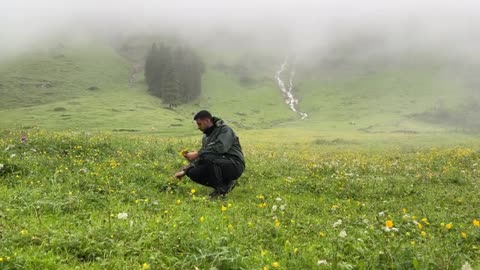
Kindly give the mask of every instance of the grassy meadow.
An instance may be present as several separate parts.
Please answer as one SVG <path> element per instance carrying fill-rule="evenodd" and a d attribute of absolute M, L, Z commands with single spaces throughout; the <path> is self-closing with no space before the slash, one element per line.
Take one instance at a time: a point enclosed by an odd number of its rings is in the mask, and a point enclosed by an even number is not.
<path fill-rule="evenodd" d="M 207 200 L 209 190 L 185 179 L 178 181 L 171 176 L 184 162 L 178 153 L 186 146 L 191 149 L 198 148 L 198 138 L 168 138 L 151 135 L 125 135 L 68 131 L 56 132 L 30 130 L 26 131 L 4 131 L 0 139 L 0 190 L 1 237 L 0 256 L 2 269 L 324 269 L 458 269 L 467 261 L 478 268 L 480 238 L 478 182 L 478 163 L 480 155 L 478 145 L 462 146 L 444 146 L 416 148 L 410 146 L 373 148 L 367 145 L 353 145 L 344 140 L 299 142 L 285 140 L 259 141 L 253 135 L 245 134 L 244 146 L 247 159 L 247 169 L 235 190 L 224 200 Z M 20 142 L 25 133 L 27 142 Z"/>
<path fill-rule="evenodd" d="M 296 83 L 300 109 L 311 116 L 304 120 L 289 110 L 273 78 L 276 66 L 268 70 L 254 57 L 212 55 L 206 60 L 207 70 L 203 78 L 203 94 L 197 101 L 170 109 L 158 99 L 148 94 L 142 72 L 131 73 L 137 60 L 128 60 L 106 45 L 75 46 L 67 45 L 48 50 L 33 52 L 0 64 L 0 236 L 0 269 L 386 269 L 460 269 L 469 266 L 480 270 L 480 200 L 479 191 L 480 141 L 477 133 L 462 126 L 422 122 L 411 115 L 428 111 L 443 100 L 446 107 L 454 108 L 469 98 L 468 89 L 458 80 L 439 75 L 438 69 L 413 70 L 402 67 L 368 73 L 349 74 L 299 73 Z M 185 179 L 176 180 L 171 176 L 186 163 L 179 153 L 185 148 L 198 149 L 201 135 L 192 122 L 192 113 L 207 108 L 228 122 L 240 136 L 248 166 L 234 191 L 225 200 L 208 200 L 209 189 Z M 247 67 L 250 84 L 242 83 L 235 71 Z"/>

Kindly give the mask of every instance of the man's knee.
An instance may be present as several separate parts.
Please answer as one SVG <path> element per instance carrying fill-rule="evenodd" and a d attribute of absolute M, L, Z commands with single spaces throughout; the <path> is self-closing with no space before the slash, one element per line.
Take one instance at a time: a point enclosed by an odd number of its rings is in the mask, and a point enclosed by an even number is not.
<path fill-rule="evenodd" d="M 185 171 L 186 176 L 187 176 L 192 180 L 196 182 L 205 182 L 205 180 L 208 176 L 206 173 L 206 172 L 205 168 L 195 167 L 193 167 Z"/>

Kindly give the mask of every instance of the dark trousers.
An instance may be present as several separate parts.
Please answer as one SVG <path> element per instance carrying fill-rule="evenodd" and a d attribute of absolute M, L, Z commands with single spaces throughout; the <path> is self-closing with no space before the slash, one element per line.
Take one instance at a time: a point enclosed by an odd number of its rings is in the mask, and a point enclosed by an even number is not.
<path fill-rule="evenodd" d="M 223 156 L 213 156 L 209 156 L 200 158 L 195 166 L 190 168 L 186 171 L 186 175 L 195 182 L 205 186 L 211 187 L 223 193 L 228 192 L 232 182 L 240 177 L 244 170 L 244 165 L 242 162 Z"/>

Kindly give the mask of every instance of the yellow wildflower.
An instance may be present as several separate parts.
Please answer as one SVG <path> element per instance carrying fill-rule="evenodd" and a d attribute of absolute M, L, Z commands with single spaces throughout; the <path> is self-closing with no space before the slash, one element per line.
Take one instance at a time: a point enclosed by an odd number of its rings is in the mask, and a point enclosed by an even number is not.
<path fill-rule="evenodd" d="M 151 268 L 150 267 L 148 263 L 143 263 L 142 268 L 144 270 Z"/>
<path fill-rule="evenodd" d="M 465 232 L 461 232 L 461 236 L 464 238 L 467 238 L 467 234 Z"/>
<path fill-rule="evenodd" d="M 422 229 L 423 227 L 424 226 L 420 223 L 417 224 L 417 225 L 419 229 Z"/>
<path fill-rule="evenodd" d="M 0 257 L 0 263 L 4 261 L 3 257 Z"/>
<path fill-rule="evenodd" d="M 422 231 L 421 234 L 421 236 L 425 238 L 427 235 L 428 234 L 424 231 Z"/>
<path fill-rule="evenodd" d="M 262 250 L 261 253 L 262 258 L 263 257 L 266 256 L 267 252 L 266 250 Z"/>
<path fill-rule="evenodd" d="M 229 230 L 233 230 L 233 225 L 231 224 L 229 224 L 228 227 Z"/>
<path fill-rule="evenodd" d="M 196 190 L 192 188 L 190 192 L 192 194 L 196 193 Z"/>
<path fill-rule="evenodd" d="M 177 199 L 176 203 L 177 205 L 181 204 L 181 200 L 179 199 Z"/>
<path fill-rule="evenodd" d="M 205 219 L 204 216 L 201 216 L 200 218 L 200 222 L 204 222 Z"/>
<path fill-rule="evenodd" d="M 280 223 L 278 219 L 275 219 L 275 227 L 279 227 L 280 225 Z"/>
<path fill-rule="evenodd" d="M 264 265 L 263 270 L 268 270 L 268 268 L 269 267 L 265 266 Z"/>
<path fill-rule="evenodd" d="M 451 229 L 452 227 L 452 223 L 449 223 L 445 225 L 446 230 L 447 229 Z"/>
<path fill-rule="evenodd" d="M 273 268 L 277 268 L 281 266 L 280 265 L 278 262 L 274 262 L 271 264 Z"/>
<path fill-rule="evenodd" d="M 222 205 L 221 210 L 223 212 L 225 212 L 227 209 L 228 208 Z"/>
<path fill-rule="evenodd" d="M 188 148 L 186 148 L 182 149 L 179 153 L 179 155 L 183 157 L 183 156 L 189 152 Z"/>
<path fill-rule="evenodd" d="M 28 232 L 27 230 L 21 230 L 20 233 L 21 235 L 25 235 L 29 233 Z"/>
<path fill-rule="evenodd" d="M 387 220 L 385 224 L 386 227 L 388 228 L 392 228 L 393 226 L 393 221 L 389 220 Z"/>
<path fill-rule="evenodd" d="M 480 221 L 476 219 L 473 220 L 473 225 L 476 227 L 480 227 Z"/>

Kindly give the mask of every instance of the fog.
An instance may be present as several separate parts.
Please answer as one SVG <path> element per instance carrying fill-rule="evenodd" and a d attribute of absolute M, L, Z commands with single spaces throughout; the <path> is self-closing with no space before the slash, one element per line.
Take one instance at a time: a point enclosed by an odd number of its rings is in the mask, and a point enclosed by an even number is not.
<path fill-rule="evenodd" d="M 478 17 L 480 6 L 473 1 L 385 1 L 355 1 L 351 0 L 333 1 L 310 1 L 302 0 L 292 1 L 218 0 L 196 1 L 181 0 L 173 1 L 111 1 L 83 1 L 61 0 L 35 1 L 14 1 L 2 0 L 2 8 L 0 12 L 0 39 L 2 43 L 1 57 L 5 57 L 29 50 L 46 41 L 61 37 L 75 38 L 79 39 L 95 36 L 107 36 L 167 32 L 176 34 L 195 43 L 216 45 L 231 42 L 240 46 L 254 46 L 276 49 L 287 49 L 298 53 L 314 51 L 321 53 L 341 41 L 368 36 L 381 40 L 369 51 L 382 49 L 393 53 L 414 48 L 421 50 L 436 50 L 470 58 L 480 43 L 480 25 Z M 243 39 L 248 39 L 248 42 L 237 44 Z"/>

